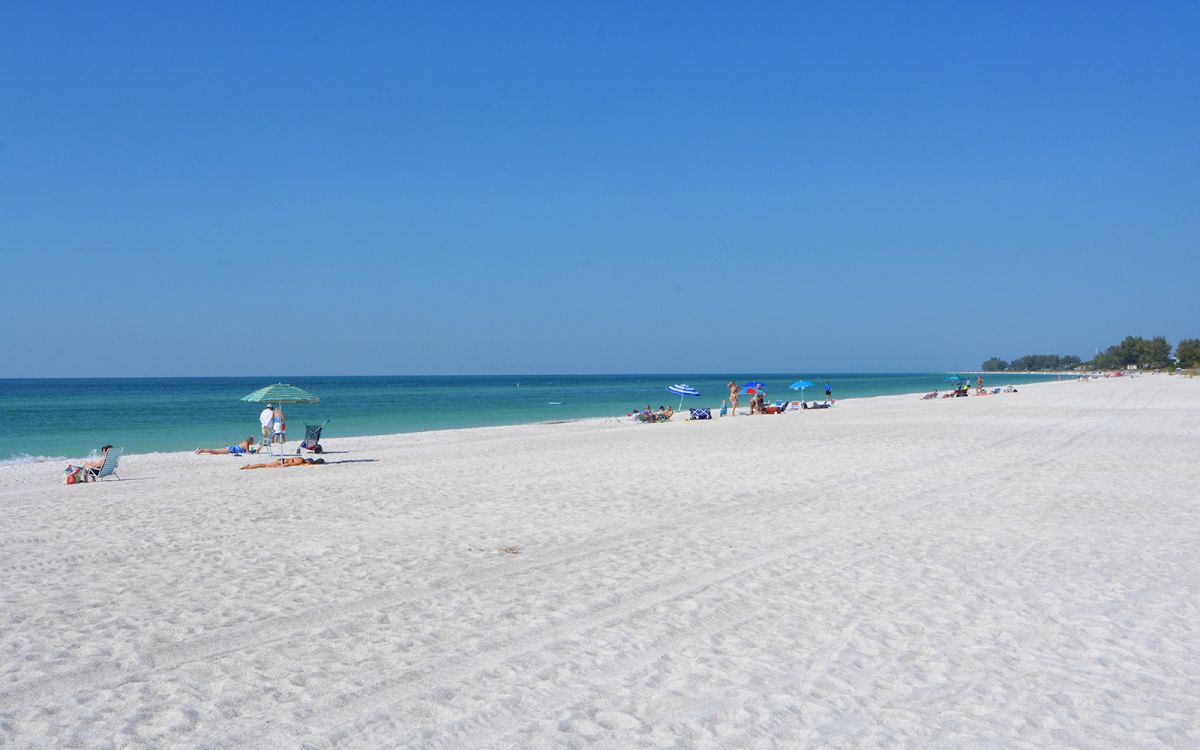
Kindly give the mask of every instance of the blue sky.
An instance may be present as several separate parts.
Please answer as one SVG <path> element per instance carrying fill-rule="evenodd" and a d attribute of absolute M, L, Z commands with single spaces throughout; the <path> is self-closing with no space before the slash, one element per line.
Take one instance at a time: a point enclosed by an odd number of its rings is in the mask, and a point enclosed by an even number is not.
<path fill-rule="evenodd" d="M 780 3 L 308 4 L 290 3 L 140 3 L 10 7 L 0 31 L 0 286 L 8 323 L 0 331 L 0 376 L 926 370 L 973 367 L 986 357 L 1048 352 L 1088 355 L 1128 334 L 1200 337 L 1195 291 L 1200 273 L 1200 5 L 1193 3 Z"/>

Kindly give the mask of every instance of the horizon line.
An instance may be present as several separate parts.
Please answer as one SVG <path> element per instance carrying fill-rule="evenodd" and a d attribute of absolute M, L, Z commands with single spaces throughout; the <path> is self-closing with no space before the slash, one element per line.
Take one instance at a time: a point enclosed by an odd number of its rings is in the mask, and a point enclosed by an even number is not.
<path fill-rule="evenodd" d="M 281 376 L 287 378 L 410 378 L 525 377 L 533 378 L 602 376 L 613 377 L 672 377 L 679 376 L 734 377 L 727 372 L 701 372 L 662 371 L 658 372 L 577 372 L 469 373 L 413 373 L 367 374 L 296 374 Z M 219 379 L 261 379 L 268 380 L 281 377 L 255 374 L 233 375 L 91 375 L 69 376 L 0 376 L 0 381 L 31 380 L 116 380 Z M 1005 374 L 1034 374 L 1059 372 L 1059 370 L 1033 371 L 989 371 L 967 368 L 960 369 L 902 370 L 866 370 L 824 371 L 829 375 L 909 375 L 966 373 Z M 790 377 L 820 372 L 816 370 L 770 371 L 745 370 L 755 377 L 784 376 Z"/>

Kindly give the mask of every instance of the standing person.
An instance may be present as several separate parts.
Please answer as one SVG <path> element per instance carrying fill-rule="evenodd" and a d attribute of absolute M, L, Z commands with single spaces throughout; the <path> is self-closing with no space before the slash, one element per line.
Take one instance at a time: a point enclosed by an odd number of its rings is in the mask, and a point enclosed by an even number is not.
<path fill-rule="evenodd" d="M 730 381 L 727 385 L 729 391 L 730 413 L 731 416 L 735 416 L 738 406 L 738 387 L 736 381 Z"/>
<path fill-rule="evenodd" d="M 827 381 L 825 384 L 825 398 L 828 403 L 832 400 L 832 391 L 830 383 Z"/>
<path fill-rule="evenodd" d="M 282 408 L 282 404 L 274 410 L 273 414 L 272 427 L 273 431 L 272 442 L 278 442 L 282 445 L 285 441 L 286 428 L 286 424 Z"/>
<path fill-rule="evenodd" d="M 977 375 L 977 394 L 982 393 L 984 386 L 984 381 L 981 375 Z"/>
<path fill-rule="evenodd" d="M 264 409 L 260 412 L 260 421 L 262 437 L 261 445 L 266 445 L 271 441 L 274 411 L 271 404 L 267 404 Z"/>

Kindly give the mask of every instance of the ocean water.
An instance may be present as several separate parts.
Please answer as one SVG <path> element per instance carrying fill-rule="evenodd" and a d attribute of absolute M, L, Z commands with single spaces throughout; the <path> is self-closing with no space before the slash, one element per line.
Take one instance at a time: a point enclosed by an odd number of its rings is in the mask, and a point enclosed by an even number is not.
<path fill-rule="evenodd" d="M 680 398 L 664 391 L 670 383 L 688 383 L 702 392 L 700 397 L 682 399 L 685 406 L 720 406 L 728 380 L 764 382 L 769 400 L 796 397 L 786 386 L 801 378 L 817 385 L 804 393 L 806 399 L 822 398 L 825 380 L 831 383 L 837 399 L 920 392 L 947 388 L 946 373 L 821 373 L 761 374 L 749 373 L 732 376 L 705 374 L 651 375 L 410 376 L 398 377 L 295 377 L 278 379 L 313 392 L 322 399 L 319 404 L 285 406 L 290 441 L 303 438 L 303 424 L 329 420 L 324 440 L 355 436 L 623 415 L 646 404 L 679 406 Z M 41 460 L 84 456 L 107 442 L 133 453 L 225 446 L 259 433 L 257 416 L 262 406 L 238 400 L 243 396 L 274 381 L 267 378 L 0 379 L 0 462 Z M 992 385 L 1050 380 L 1055 376 L 1004 374 L 987 379 Z"/>

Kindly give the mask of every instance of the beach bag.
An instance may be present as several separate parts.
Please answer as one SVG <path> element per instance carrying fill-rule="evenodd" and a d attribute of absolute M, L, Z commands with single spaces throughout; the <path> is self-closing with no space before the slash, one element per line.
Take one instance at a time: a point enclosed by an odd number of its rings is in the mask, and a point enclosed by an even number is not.
<path fill-rule="evenodd" d="M 693 408 L 689 410 L 689 420 L 712 420 L 711 411 L 709 408 Z"/>
<path fill-rule="evenodd" d="M 87 473 L 85 467 L 76 467 L 69 464 L 66 468 L 64 474 L 63 483 L 69 485 L 83 483 L 87 481 Z"/>

